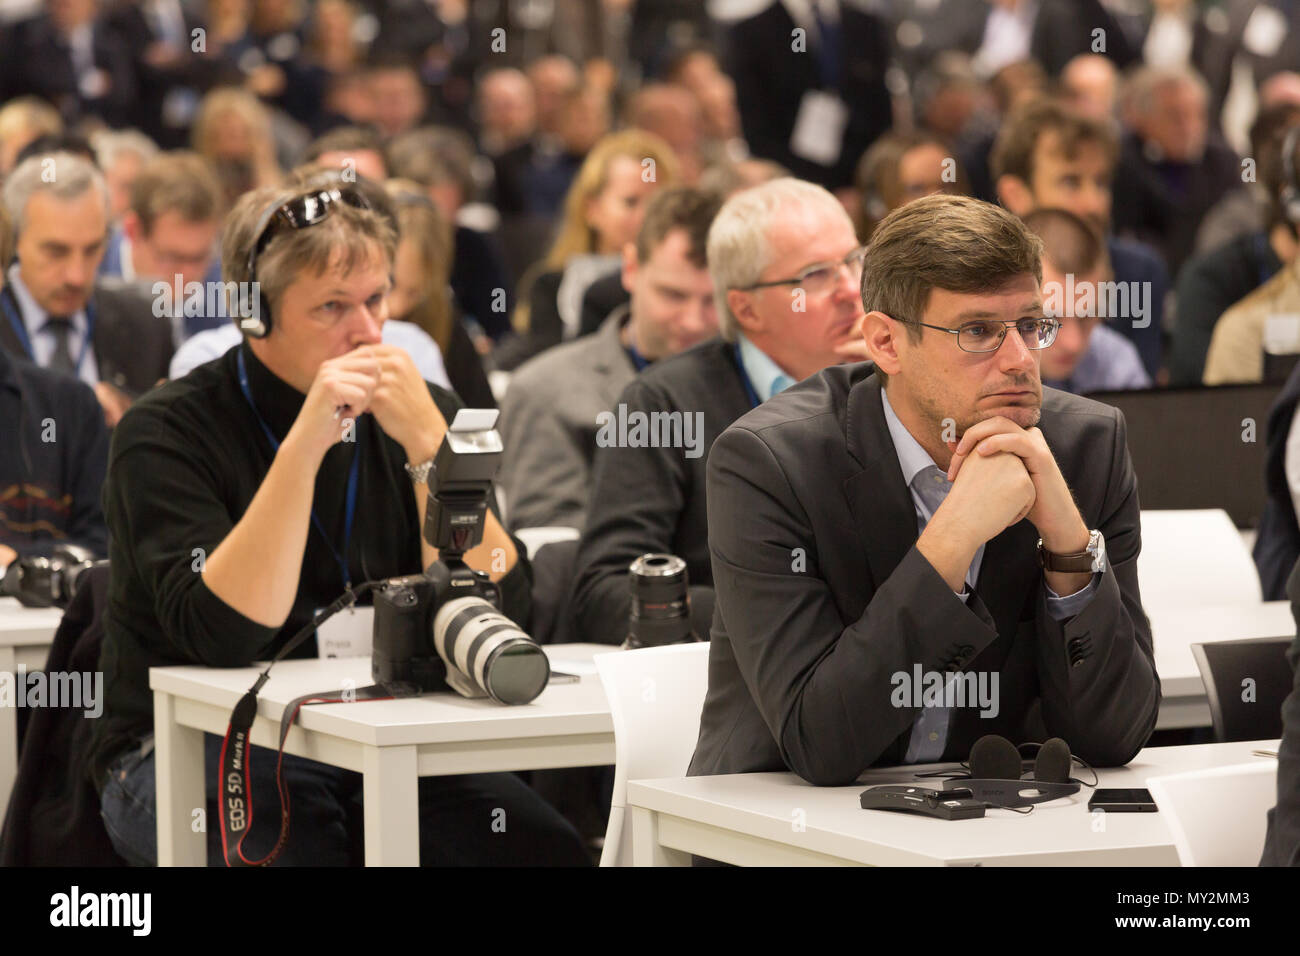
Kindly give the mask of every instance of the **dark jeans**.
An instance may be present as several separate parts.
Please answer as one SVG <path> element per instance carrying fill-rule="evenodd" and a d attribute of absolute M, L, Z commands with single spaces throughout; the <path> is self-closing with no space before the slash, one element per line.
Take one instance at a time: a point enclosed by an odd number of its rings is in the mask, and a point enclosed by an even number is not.
<path fill-rule="evenodd" d="M 592 861 L 577 833 L 555 810 L 512 773 L 419 778 L 420 861 L 422 866 L 487 865 L 590 865 Z M 283 759 L 283 776 L 290 798 L 292 815 L 288 843 L 273 865 L 342 866 L 363 863 L 362 775 L 287 754 Z M 101 795 L 101 815 L 116 850 L 133 865 L 153 866 L 157 860 L 155 762 L 152 747 L 144 754 L 136 747 L 110 765 Z M 251 789 L 255 812 L 252 828 L 243 845 L 245 858 L 258 859 L 268 852 L 279 836 L 280 818 L 275 776 L 276 753 L 255 746 L 250 751 Z M 216 786 L 222 738 L 205 734 L 208 865 L 223 866 Z"/>

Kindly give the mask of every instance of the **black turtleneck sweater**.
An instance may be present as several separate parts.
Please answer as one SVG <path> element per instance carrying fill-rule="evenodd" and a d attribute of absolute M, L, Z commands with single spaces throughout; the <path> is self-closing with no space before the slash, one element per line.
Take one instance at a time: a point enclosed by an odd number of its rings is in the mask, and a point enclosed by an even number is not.
<path fill-rule="evenodd" d="M 91 772 L 97 787 L 112 759 L 152 730 L 153 714 L 148 668 L 171 665 L 243 666 L 271 657 L 315 612 L 342 594 L 342 572 L 331 548 L 342 546 L 348 473 L 354 451 L 361 455 L 356 510 L 347 558 L 352 583 L 421 571 L 420 530 L 413 486 L 403 467 L 406 452 L 367 414 L 358 419 L 356 443 L 339 442 L 327 453 L 317 474 L 313 507 L 330 541 L 313 525 L 309 533 L 295 603 L 285 625 L 277 630 L 252 621 L 222 601 L 204 584 L 199 559 L 209 556 L 241 518 L 270 467 L 274 453 L 239 385 L 236 356 L 243 348 L 251 393 L 259 412 L 278 440 L 284 440 L 306 397 L 273 374 L 243 345 L 149 393 L 134 405 L 114 430 L 102 500 L 111 538 L 112 571 L 100 664 L 105 676 L 105 711 L 94 730 Z M 521 545 L 519 563 L 500 581 L 505 614 L 527 627 L 530 610 L 530 571 Z M 448 422 L 461 405 L 451 393 L 429 384 L 434 401 Z M 315 656 L 316 641 L 309 638 L 293 656 Z"/>

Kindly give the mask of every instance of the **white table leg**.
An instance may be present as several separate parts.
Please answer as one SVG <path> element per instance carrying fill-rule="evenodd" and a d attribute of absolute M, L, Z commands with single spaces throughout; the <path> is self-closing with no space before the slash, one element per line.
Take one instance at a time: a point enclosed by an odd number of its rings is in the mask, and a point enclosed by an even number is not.
<path fill-rule="evenodd" d="M 686 852 L 667 848 L 660 845 L 658 838 L 658 815 L 653 811 L 638 807 L 628 807 L 632 828 L 632 854 L 633 866 L 644 867 L 691 866 L 691 855 Z"/>
<path fill-rule="evenodd" d="M 364 775 L 363 794 L 365 837 L 365 865 L 370 866 L 419 866 L 419 824 L 417 751 L 413 745 L 388 747 L 365 747 L 363 759 Z"/>
<path fill-rule="evenodd" d="M 18 761 L 17 716 L 17 702 L 19 690 L 17 686 L 16 659 L 14 647 L 0 645 L 0 679 L 8 683 L 13 696 L 11 707 L 0 703 L 0 824 L 7 809 L 10 795 L 16 779 Z"/>
<path fill-rule="evenodd" d="M 158 866 L 206 866 L 206 833 L 194 830 L 195 809 L 206 811 L 203 731 L 175 723 L 174 697 L 162 691 L 154 691 L 157 836 Z M 220 820 L 207 820 L 207 826 L 220 827 Z"/>

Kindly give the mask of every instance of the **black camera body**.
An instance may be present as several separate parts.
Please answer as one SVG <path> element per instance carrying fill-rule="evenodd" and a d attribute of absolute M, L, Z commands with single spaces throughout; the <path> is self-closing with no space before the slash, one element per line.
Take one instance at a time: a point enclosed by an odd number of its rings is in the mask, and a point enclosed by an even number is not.
<path fill-rule="evenodd" d="M 372 652 L 372 679 L 399 697 L 452 689 L 466 697 L 490 697 L 502 703 L 527 703 L 541 693 L 549 679 L 549 662 L 541 648 L 501 612 L 501 591 L 485 572 L 472 569 L 462 560 L 465 553 L 482 542 L 491 485 L 502 453 L 501 439 L 495 430 L 496 410 L 460 410 L 437 453 L 430 479 L 423 536 L 439 553 L 439 558 L 422 574 L 390 578 L 375 589 Z"/>
<path fill-rule="evenodd" d="M 441 692 L 451 689 L 447 681 L 447 664 L 437 651 L 431 639 L 438 610 L 454 598 L 478 597 L 500 610 L 500 591 L 484 572 L 475 571 L 456 558 L 457 568 L 442 560 L 432 565 L 425 573 L 392 578 L 374 591 L 374 635 L 372 655 L 372 676 L 375 682 L 387 685 L 410 685 L 413 693 Z"/>
<path fill-rule="evenodd" d="M 11 596 L 17 598 L 23 606 L 41 608 L 54 607 L 65 608 L 70 604 L 84 572 L 98 563 L 90 551 L 77 545 L 61 544 L 54 548 L 49 556 L 34 556 L 18 559 L 11 563 L 0 580 L 0 596 Z"/>

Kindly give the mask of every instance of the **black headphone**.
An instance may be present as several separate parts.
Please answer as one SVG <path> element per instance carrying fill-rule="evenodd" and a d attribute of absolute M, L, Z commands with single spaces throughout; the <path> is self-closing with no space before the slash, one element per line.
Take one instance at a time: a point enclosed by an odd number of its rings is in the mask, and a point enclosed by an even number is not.
<path fill-rule="evenodd" d="M 1300 225 L 1300 189 L 1297 185 L 1294 156 L 1300 137 L 1300 123 L 1290 127 L 1284 140 L 1282 148 L 1283 185 L 1279 197 L 1279 203 L 1286 218 L 1294 226 Z"/>
<path fill-rule="evenodd" d="M 1068 744 L 1057 736 L 1042 743 L 1030 742 L 1016 746 L 1000 735 L 987 735 L 977 740 L 971 749 L 968 762 L 963 765 L 969 771 L 935 771 L 917 776 L 945 776 L 943 790 L 969 789 L 972 798 L 996 807 L 1010 809 L 1025 807 L 1077 793 L 1081 786 L 1096 787 L 1096 771 L 1092 784 L 1069 776 L 1074 761 L 1091 770 L 1087 763 L 1071 754 Z M 1037 753 L 1031 764 L 1021 756 L 1021 748 L 1036 747 Z M 1024 776 L 1029 770 L 1033 776 Z"/>

